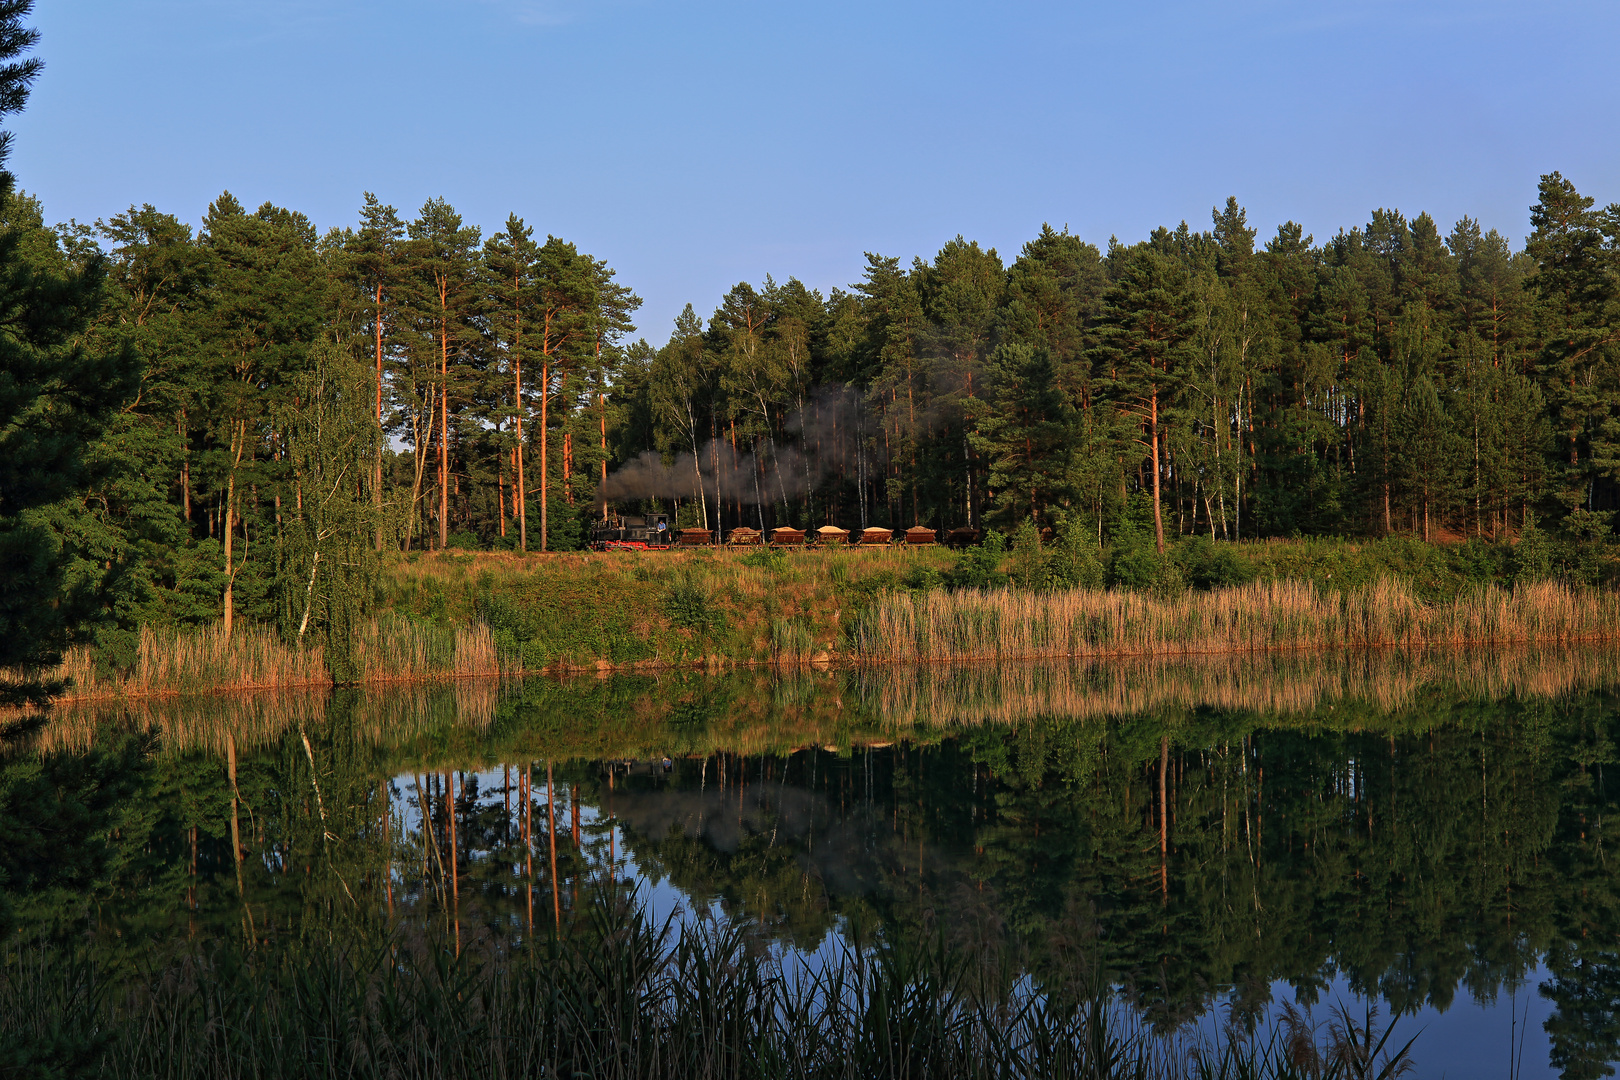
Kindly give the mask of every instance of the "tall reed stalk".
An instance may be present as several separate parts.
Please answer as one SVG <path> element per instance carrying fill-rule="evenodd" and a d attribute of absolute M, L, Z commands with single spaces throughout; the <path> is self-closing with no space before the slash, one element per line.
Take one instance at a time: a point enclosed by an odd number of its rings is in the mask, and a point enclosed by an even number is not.
<path fill-rule="evenodd" d="M 852 650 L 863 661 L 995 660 L 1338 649 L 1600 641 L 1620 638 L 1620 594 L 1571 588 L 1557 583 L 1536 584 L 1509 591 L 1490 585 L 1448 601 L 1425 605 L 1401 582 L 1386 580 L 1341 592 L 1320 589 L 1309 583 L 1283 581 L 1162 597 L 1140 592 L 1077 590 L 1041 594 L 1000 590 L 891 594 L 869 608 L 851 627 Z"/>

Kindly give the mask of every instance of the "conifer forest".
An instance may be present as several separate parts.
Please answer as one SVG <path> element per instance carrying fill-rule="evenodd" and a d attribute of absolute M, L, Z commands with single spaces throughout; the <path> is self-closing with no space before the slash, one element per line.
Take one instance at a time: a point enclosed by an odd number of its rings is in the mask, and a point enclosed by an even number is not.
<path fill-rule="evenodd" d="M 1602 209 L 1556 173 L 1543 176 L 1523 246 L 1465 216 L 1446 231 L 1427 214 L 1383 210 L 1320 241 L 1288 222 L 1263 241 L 1234 198 L 1215 208 L 1207 230 L 1183 224 L 1103 249 L 1047 226 L 1011 259 L 958 236 L 929 259 L 868 254 L 862 280 L 824 296 L 791 276 L 735 285 L 705 317 L 691 304 L 657 345 L 635 323 L 639 299 L 605 262 L 513 216 L 487 233 L 437 197 L 408 215 L 365 194 L 356 222 L 323 232 L 297 210 L 218 197 L 197 229 L 148 204 L 91 224 L 49 225 L 40 202 L 19 194 L 4 209 L 13 270 L 52 298 L 50 349 L 106 370 L 107 420 L 85 446 L 86 490 L 42 510 L 80 575 L 116 574 L 124 603 L 185 622 L 264 610 L 278 574 L 302 580 L 332 538 L 384 548 L 578 549 L 591 518 L 654 503 L 689 528 L 798 526 L 1081 527 L 1100 542 L 1135 521 L 1159 542 L 1197 533 L 1218 541 L 1293 535 L 1503 537 L 1534 521 L 1608 533 L 1620 458 L 1620 205 Z"/>

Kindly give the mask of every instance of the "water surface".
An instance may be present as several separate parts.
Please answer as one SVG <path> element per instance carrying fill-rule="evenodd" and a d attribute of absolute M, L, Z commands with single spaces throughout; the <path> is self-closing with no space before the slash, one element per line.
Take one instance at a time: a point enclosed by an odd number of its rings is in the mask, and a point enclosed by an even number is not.
<path fill-rule="evenodd" d="M 4 769 L 45 771 L 73 790 L 80 817 L 58 822 L 49 850 L 22 854 L 45 867 L 5 885 L 5 917 L 20 934 L 67 927 L 121 956 L 176 942 L 310 934 L 347 905 L 432 929 L 458 949 L 500 949 L 571 918 L 602 880 L 635 886 L 660 915 L 746 920 L 764 946 L 810 963 L 881 935 L 939 936 L 984 970 L 1013 968 L 1031 983 L 1081 977 L 1118 995 L 1136 1023 L 1191 1039 L 1274 1024 L 1284 1010 L 1325 1026 L 1334 1007 L 1378 1010 L 1412 1046 L 1416 1076 L 1597 1076 L 1620 1055 L 1620 902 L 1605 840 L 1617 793 L 1606 785 L 1617 728 L 1614 658 L 1596 653 L 1209 659 L 1195 663 L 610 678 L 66 709 L 8 751 Z"/>

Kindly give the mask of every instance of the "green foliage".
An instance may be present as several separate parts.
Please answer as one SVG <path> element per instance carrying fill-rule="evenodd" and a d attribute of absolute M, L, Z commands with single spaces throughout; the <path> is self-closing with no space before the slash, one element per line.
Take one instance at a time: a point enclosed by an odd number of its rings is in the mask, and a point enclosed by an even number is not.
<path fill-rule="evenodd" d="M 375 591 L 378 559 L 374 540 L 382 526 L 375 509 L 372 464 L 380 450 L 379 433 L 369 414 L 366 373 L 341 349 L 323 342 L 312 349 L 311 368 L 295 380 L 295 395 L 277 422 L 287 437 L 296 498 L 295 511 L 281 532 L 278 581 L 281 633 L 290 644 L 318 640 L 335 682 L 352 683 L 362 675 L 353 651 L 356 636 L 371 612 Z"/>
<path fill-rule="evenodd" d="M 770 547 L 762 547 L 743 556 L 740 561 L 747 566 L 769 570 L 778 570 L 786 565 L 787 557 L 785 552 L 778 548 Z"/>
<path fill-rule="evenodd" d="M 491 628 L 499 652 L 530 670 L 541 670 L 556 662 L 585 665 L 600 659 L 621 664 L 652 658 L 670 644 L 647 626 L 655 611 L 644 590 L 617 576 L 600 575 L 592 579 L 541 579 L 522 583 L 504 582 L 501 587 L 480 589 L 473 614 Z"/>
<path fill-rule="evenodd" d="M 698 577 L 688 572 L 675 575 L 661 597 L 662 610 L 675 626 L 702 634 L 711 633 L 721 625 L 722 617 L 713 605 L 710 591 Z"/>
<path fill-rule="evenodd" d="M 968 549 L 958 556 L 956 563 L 943 574 L 947 586 L 951 588 L 998 588 L 1006 585 L 1009 579 L 1001 568 L 1006 549 L 1005 540 L 999 532 L 991 531 L 986 535 L 982 544 Z"/>
<path fill-rule="evenodd" d="M 1232 545 L 1213 542 L 1205 535 L 1182 540 L 1172 549 L 1171 560 L 1187 583 L 1194 588 L 1203 589 L 1222 588 L 1246 584 L 1256 578 L 1257 570 L 1241 550 Z"/>

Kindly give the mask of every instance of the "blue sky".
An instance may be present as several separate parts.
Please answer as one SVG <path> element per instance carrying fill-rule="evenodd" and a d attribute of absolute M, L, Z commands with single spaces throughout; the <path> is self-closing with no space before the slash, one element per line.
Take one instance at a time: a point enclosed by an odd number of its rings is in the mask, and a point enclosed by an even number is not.
<path fill-rule="evenodd" d="M 92 220 L 145 201 L 194 223 L 220 190 L 303 210 L 322 227 L 351 223 L 366 189 L 408 214 L 439 194 L 488 231 L 512 212 L 608 261 L 645 300 L 638 332 L 661 344 L 686 301 L 706 316 L 732 283 L 793 275 L 823 291 L 859 278 L 864 252 L 927 257 L 958 232 L 1012 256 L 1047 221 L 1104 246 L 1111 234 L 1137 240 L 1158 224 L 1207 226 L 1211 206 L 1235 194 L 1265 235 L 1292 218 L 1320 239 L 1384 206 L 1433 213 L 1445 230 L 1464 212 L 1522 242 L 1538 175 L 1557 168 L 1601 204 L 1620 200 L 1620 83 L 1612 54 L 1620 40 L 1620 4 L 1553 0 L 1448 2 L 1008 3 L 894 2 L 791 4 L 633 0 L 38 0 L 45 72 L 17 129 L 12 168 L 53 219 Z"/>

